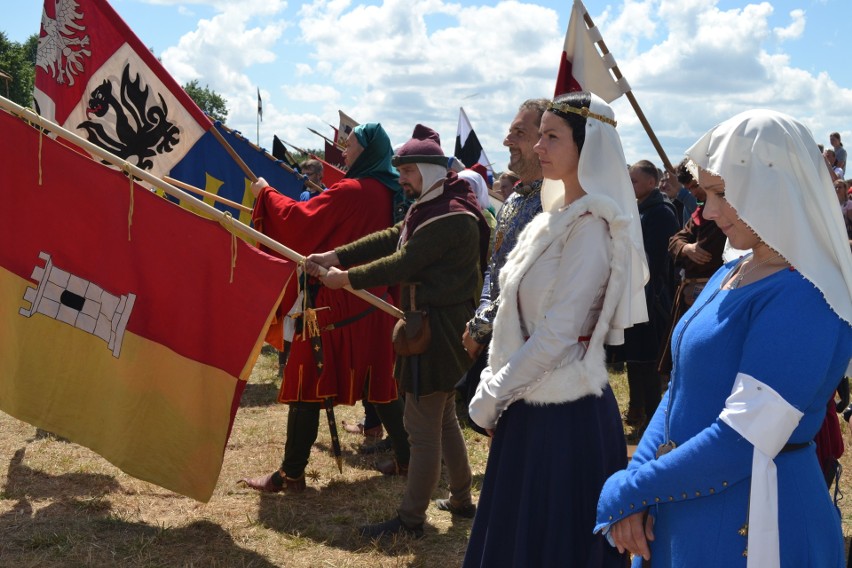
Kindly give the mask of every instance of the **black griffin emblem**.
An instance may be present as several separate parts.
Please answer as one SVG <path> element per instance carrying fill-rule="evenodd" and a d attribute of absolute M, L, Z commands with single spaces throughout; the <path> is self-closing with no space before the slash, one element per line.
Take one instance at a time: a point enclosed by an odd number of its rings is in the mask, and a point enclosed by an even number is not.
<path fill-rule="evenodd" d="M 130 79 L 129 63 L 124 68 L 119 88 L 120 92 L 120 101 L 113 93 L 113 84 L 107 79 L 91 93 L 86 114 L 88 119 L 76 127 L 86 129 L 88 141 L 126 160 L 135 157 L 135 166 L 150 170 L 154 164 L 150 158 L 163 153 L 172 151 L 174 146 L 179 143 L 179 128 L 168 120 L 168 108 L 161 94 L 157 94 L 160 104 L 148 107 L 149 87 L 142 88 L 138 73 L 134 81 Z M 106 131 L 104 126 L 114 122 L 115 137 Z M 114 118 L 107 116 L 110 111 L 114 114 Z"/>

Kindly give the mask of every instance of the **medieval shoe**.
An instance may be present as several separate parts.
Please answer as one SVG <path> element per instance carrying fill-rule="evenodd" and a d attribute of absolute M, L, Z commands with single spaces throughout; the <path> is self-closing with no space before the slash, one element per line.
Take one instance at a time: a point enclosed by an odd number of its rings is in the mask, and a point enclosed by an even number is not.
<path fill-rule="evenodd" d="M 474 518 L 476 513 L 476 505 L 471 502 L 464 504 L 456 504 L 450 499 L 438 499 L 434 501 L 436 506 L 439 510 L 450 512 L 452 515 L 470 519 Z"/>
<path fill-rule="evenodd" d="M 359 528 L 359 532 L 362 537 L 374 540 L 387 536 L 391 536 L 399 534 L 409 536 L 415 539 L 423 538 L 424 532 L 422 524 L 412 527 L 406 526 L 398 516 L 393 519 L 379 523 L 366 525 Z"/>
<path fill-rule="evenodd" d="M 248 487 L 257 491 L 269 493 L 276 493 L 284 490 L 283 476 L 275 475 L 279 472 L 274 472 L 263 477 L 249 478 L 243 478 L 236 482 L 244 484 Z"/>
<path fill-rule="evenodd" d="M 244 478 L 238 481 L 250 488 L 261 492 L 274 493 L 280 492 L 285 490 L 289 493 L 300 493 L 306 490 L 305 474 L 298 478 L 290 478 L 277 471 L 266 476 L 254 478 Z"/>
<path fill-rule="evenodd" d="M 407 477 L 409 468 L 407 464 L 399 464 L 395 459 L 391 459 L 382 462 L 378 462 L 375 466 L 376 470 L 387 476 L 398 476 Z"/>

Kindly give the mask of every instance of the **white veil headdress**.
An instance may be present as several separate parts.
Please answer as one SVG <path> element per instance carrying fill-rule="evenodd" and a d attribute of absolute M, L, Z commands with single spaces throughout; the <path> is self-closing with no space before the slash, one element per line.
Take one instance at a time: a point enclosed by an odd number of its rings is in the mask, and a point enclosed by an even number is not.
<path fill-rule="evenodd" d="M 811 132 L 796 119 L 775 111 L 759 109 L 741 113 L 719 124 L 707 133 L 686 152 L 691 165 L 721 176 L 725 183 L 725 198 L 734 208 L 741 219 L 770 247 L 779 253 L 820 291 L 833 311 L 848 324 L 852 325 L 852 256 L 846 231 L 829 172 Z"/>
<path fill-rule="evenodd" d="M 626 284 L 610 325 L 611 329 L 607 339 L 608 344 L 614 345 L 623 343 L 623 330 L 648 320 L 644 286 L 650 277 L 646 259 L 637 204 L 619 135 L 616 131 L 613 109 L 595 94 L 589 93 L 591 98 L 589 113 L 611 119 L 612 124 L 590 116 L 586 117 L 585 141 L 579 158 L 578 173 L 580 184 L 586 193 L 606 196 L 615 203 L 621 215 L 628 219 L 627 233 L 630 241 L 629 264 L 625 267 Z M 541 191 L 543 211 L 553 211 L 564 205 L 564 186 L 561 180 L 545 179 Z"/>

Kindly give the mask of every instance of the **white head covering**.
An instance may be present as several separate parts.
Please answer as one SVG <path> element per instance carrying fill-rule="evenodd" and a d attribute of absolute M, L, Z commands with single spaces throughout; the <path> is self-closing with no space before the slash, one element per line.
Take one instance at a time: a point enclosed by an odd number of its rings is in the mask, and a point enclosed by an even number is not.
<path fill-rule="evenodd" d="M 829 172 L 812 134 L 804 125 L 786 114 L 760 109 L 744 112 L 714 127 L 686 152 L 695 166 L 721 176 L 725 183 L 725 197 L 743 221 L 770 247 L 779 253 L 807 279 L 820 290 L 832 310 L 848 323 L 852 324 L 852 257 L 846 232 Z"/>
<path fill-rule="evenodd" d="M 434 198 L 442 193 L 443 189 L 442 184 L 435 187 L 439 182 L 443 182 L 447 175 L 448 168 L 434 164 L 419 162 L 415 163 L 420 173 L 422 180 L 422 189 L 421 194 L 416 201 L 427 201 Z"/>
<path fill-rule="evenodd" d="M 627 282 L 611 323 L 612 330 L 607 341 L 611 344 L 623 343 L 623 330 L 637 323 L 648 321 L 644 286 L 650 277 L 644 248 L 640 221 L 636 199 L 629 176 L 620 138 L 613 125 L 590 116 L 586 120 L 585 140 L 579 157 L 578 172 L 580 185 L 586 193 L 605 196 L 614 201 L 621 215 L 629 218 L 628 233 L 630 241 L 630 263 L 627 269 Z M 552 211 L 564 205 L 564 186 L 561 180 L 545 179 L 540 193 L 544 211 Z M 589 112 L 615 120 L 612 108 L 595 94 L 589 93 L 591 100 Z"/>
<path fill-rule="evenodd" d="M 480 209 L 486 209 L 490 204 L 490 199 L 486 183 L 483 177 L 477 172 L 473 170 L 466 169 L 458 172 L 458 177 L 468 182 L 476 196 Z"/>

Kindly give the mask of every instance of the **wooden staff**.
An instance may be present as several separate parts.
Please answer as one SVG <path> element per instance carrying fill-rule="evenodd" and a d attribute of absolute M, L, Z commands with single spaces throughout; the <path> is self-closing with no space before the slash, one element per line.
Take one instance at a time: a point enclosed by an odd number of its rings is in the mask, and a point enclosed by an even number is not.
<path fill-rule="evenodd" d="M 345 149 L 337 144 L 336 142 L 331 140 L 325 136 L 313 129 L 309 127 L 308 126 L 308 130 L 324 139 L 326 142 L 340 149 Z"/>
<path fill-rule="evenodd" d="M 661 145 L 634 96 L 631 90 L 627 90 L 625 94 L 644 128 L 662 161 L 666 170 L 671 171 L 675 171 Z M 584 15 L 584 21 L 590 30 L 596 26 L 583 5 Z M 610 53 L 602 38 L 595 43 L 599 46 L 604 57 L 610 54 Z M 617 65 L 613 64 L 612 69 L 615 79 L 619 81 L 624 78 Z"/>
<path fill-rule="evenodd" d="M 306 150 L 300 148 L 284 140 L 279 138 L 280 141 L 285 145 L 289 146 L 301 154 L 306 155 L 312 155 L 311 153 Z"/>
<path fill-rule="evenodd" d="M 239 203 L 227 199 L 201 189 L 176 179 L 169 176 L 163 176 L 163 180 L 177 187 L 203 197 L 210 198 L 213 200 L 245 212 L 251 213 L 253 209 Z"/>
<path fill-rule="evenodd" d="M 218 130 L 214 124 L 211 128 L 215 138 L 219 141 L 229 154 L 235 161 L 250 181 L 256 182 L 258 178 L 250 169 L 248 166 L 236 152 Z M 314 192 L 320 192 L 324 189 L 305 177 L 303 183 L 314 190 Z M 277 164 L 290 173 L 301 175 L 288 165 L 282 161 Z"/>
<path fill-rule="evenodd" d="M 144 181 L 183 201 L 190 208 L 220 221 L 231 230 L 264 245 L 290 260 L 303 265 L 305 261 L 304 256 L 250 227 L 237 222 L 228 222 L 232 217 L 204 202 L 194 198 L 175 186 L 109 152 L 68 130 L 40 116 L 30 109 L 24 108 L 0 95 L 0 107 L 13 114 L 72 143 L 140 180 Z M 404 315 L 402 311 L 365 290 L 356 290 L 347 285 L 345 289 L 367 302 L 398 319 L 402 319 Z M 327 271 L 323 268 L 320 272 L 324 275 Z"/>

